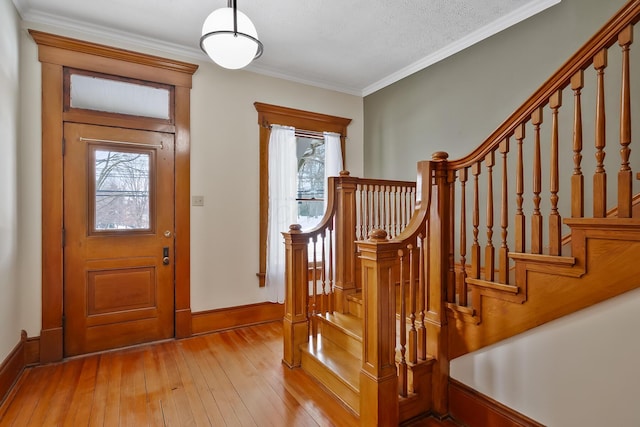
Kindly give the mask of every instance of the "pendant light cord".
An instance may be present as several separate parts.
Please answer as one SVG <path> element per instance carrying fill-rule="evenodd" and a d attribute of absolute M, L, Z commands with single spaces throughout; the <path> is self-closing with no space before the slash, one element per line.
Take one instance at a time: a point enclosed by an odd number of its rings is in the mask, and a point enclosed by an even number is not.
<path fill-rule="evenodd" d="M 234 29 L 233 31 L 234 37 L 237 37 L 237 4 L 236 0 L 228 0 L 228 7 L 232 7 L 233 11 L 233 21 Z"/>

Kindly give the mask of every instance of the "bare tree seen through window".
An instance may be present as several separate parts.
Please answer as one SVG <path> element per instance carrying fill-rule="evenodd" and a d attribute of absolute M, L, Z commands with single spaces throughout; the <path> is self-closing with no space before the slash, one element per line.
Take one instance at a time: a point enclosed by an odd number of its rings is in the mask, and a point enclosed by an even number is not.
<path fill-rule="evenodd" d="M 298 192 L 297 196 L 298 206 L 298 223 L 302 225 L 303 229 L 311 228 L 319 222 L 324 213 L 325 159 L 325 151 L 324 140 L 297 137 L 298 157 Z"/>
<path fill-rule="evenodd" d="M 143 153 L 114 151 L 106 150 L 95 150 L 95 177 L 96 181 L 95 208 L 95 230 L 125 229 L 150 229 L 149 212 L 149 171 L 150 155 Z"/>

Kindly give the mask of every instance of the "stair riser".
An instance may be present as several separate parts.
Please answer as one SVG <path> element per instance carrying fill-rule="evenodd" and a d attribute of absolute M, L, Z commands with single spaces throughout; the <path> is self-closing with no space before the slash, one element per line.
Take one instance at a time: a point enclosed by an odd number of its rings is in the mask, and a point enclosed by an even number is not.
<path fill-rule="evenodd" d="M 360 401 L 359 392 L 346 384 L 339 378 L 327 367 L 310 354 L 302 351 L 302 369 L 323 385 L 327 390 L 343 403 L 357 415 L 360 413 Z"/>
<path fill-rule="evenodd" d="M 354 301 L 350 299 L 348 301 L 348 307 L 349 313 L 359 318 L 362 318 L 363 314 L 363 307 L 361 302 Z"/>
<path fill-rule="evenodd" d="M 345 333 L 340 329 L 334 326 L 333 324 L 325 322 L 319 322 L 318 329 L 319 334 L 326 340 L 332 341 L 334 343 L 356 357 L 360 358 L 362 355 L 362 344 L 361 340 L 357 338 Z"/>

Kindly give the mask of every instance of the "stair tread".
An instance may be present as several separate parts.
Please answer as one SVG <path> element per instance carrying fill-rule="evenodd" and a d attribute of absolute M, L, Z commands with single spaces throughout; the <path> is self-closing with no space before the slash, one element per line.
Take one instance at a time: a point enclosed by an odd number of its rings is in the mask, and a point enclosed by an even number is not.
<path fill-rule="evenodd" d="M 321 335 L 309 341 L 301 350 L 310 355 L 327 367 L 329 371 L 356 392 L 360 391 L 359 390 L 360 371 L 362 366 L 361 360 L 344 349 L 328 340 L 322 340 Z"/>
<path fill-rule="evenodd" d="M 332 324 L 353 337 L 361 341 L 362 339 L 362 319 L 353 315 L 335 312 L 333 313 L 327 313 L 323 315 L 317 315 L 321 320 Z"/>

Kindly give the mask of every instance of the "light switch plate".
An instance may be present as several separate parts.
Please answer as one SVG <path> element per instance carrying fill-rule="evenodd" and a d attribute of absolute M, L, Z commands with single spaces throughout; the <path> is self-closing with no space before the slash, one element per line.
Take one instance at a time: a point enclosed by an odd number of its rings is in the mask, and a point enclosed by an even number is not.
<path fill-rule="evenodd" d="M 204 196 L 198 196 L 194 195 L 193 197 L 192 195 L 192 206 L 204 206 Z"/>

